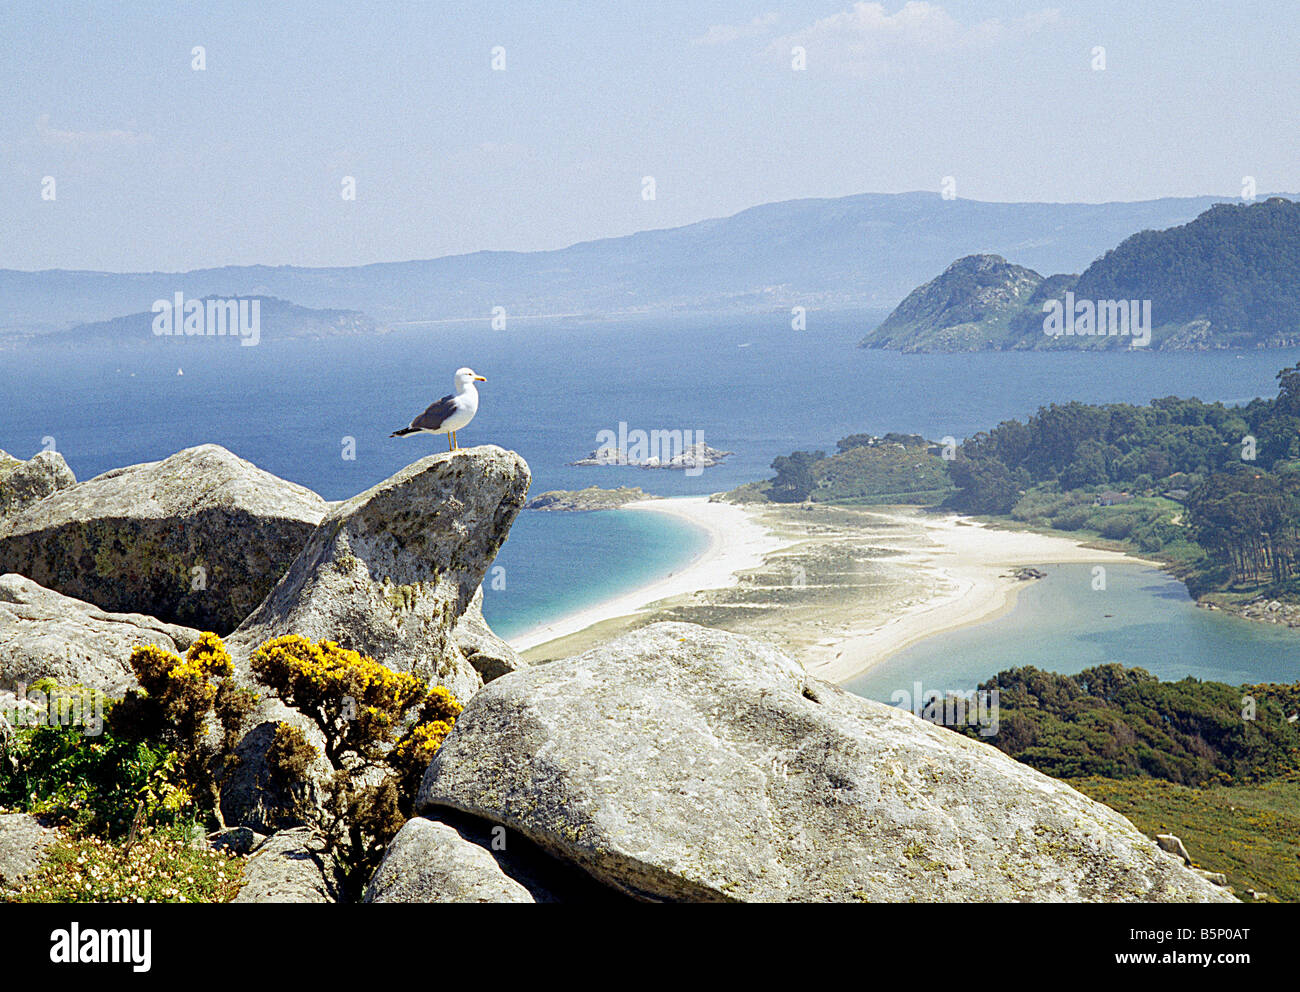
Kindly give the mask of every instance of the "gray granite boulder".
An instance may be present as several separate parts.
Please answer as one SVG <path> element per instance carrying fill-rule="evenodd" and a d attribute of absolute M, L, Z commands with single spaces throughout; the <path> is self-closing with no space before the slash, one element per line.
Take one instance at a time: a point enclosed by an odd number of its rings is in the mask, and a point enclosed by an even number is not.
<path fill-rule="evenodd" d="M 59 834 L 56 829 L 44 826 L 33 817 L 25 813 L 0 814 L 0 888 L 17 886 L 37 870 L 50 846 L 57 841 Z"/>
<path fill-rule="evenodd" d="M 13 573 L 0 575 L 0 689 L 15 689 L 20 683 L 29 686 L 41 677 L 51 677 L 63 685 L 82 685 L 119 697 L 137 684 L 127 660 L 136 644 L 152 644 L 176 654 L 183 654 L 198 636 L 198 631 L 138 614 L 109 613 L 86 602 L 57 593 L 22 576 Z"/>
<path fill-rule="evenodd" d="M 463 655 L 478 673 L 484 684 L 525 666 L 524 662 L 508 643 L 492 631 L 482 614 L 483 593 L 480 586 L 453 630 L 452 639 Z"/>
<path fill-rule="evenodd" d="M 573 658 L 524 669 L 485 686 L 471 701 L 425 775 L 415 808 L 431 818 L 448 809 L 507 826 L 611 887 L 645 900 L 839 901 L 1231 901 L 1231 896 L 1179 865 L 1117 813 L 987 745 L 809 677 L 797 663 L 755 639 L 678 622 L 650 625 Z"/>
<path fill-rule="evenodd" d="M 535 901 L 528 889 L 507 875 L 487 849 L 466 839 L 452 826 L 417 816 L 407 822 L 389 845 L 382 863 L 368 887 L 365 896 L 365 902 L 430 903 L 458 902 L 479 903 L 497 902 L 530 903 Z"/>
<path fill-rule="evenodd" d="M 17 512 L 26 506 L 58 491 L 76 484 L 75 476 L 61 455 L 54 451 L 41 451 L 27 461 L 22 461 L 0 450 L 0 518 Z"/>
<path fill-rule="evenodd" d="M 365 492 L 332 508 L 277 585 L 228 641 L 233 652 L 245 657 L 268 639 L 292 632 L 315 640 L 327 638 L 372 657 L 394 670 L 412 671 L 447 688 L 464 701 L 474 694 L 483 681 L 456 645 L 451 631 L 465 612 L 525 500 L 531 476 L 521 456 L 493 445 L 429 455 Z"/>
<path fill-rule="evenodd" d="M 326 792 L 326 786 L 334 770 L 324 755 L 324 735 L 312 720 L 268 693 L 264 687 L 255 686 L 261 697 L 246 721 L 230 765 L 222 769 L 221 809 L 224 822 L 231 827 L 245 827 L 262 834 L 272 834 L 285 828 L 300 826 L 318 812 Z M 280 723 L 297 727 L 316 750 L 316 758 L 307 769 L 305 782 L 287 787 L 271 770 L 267 756 Z"/>
<path fill-rule="evenodd" d="M 91 602 L 105 610 L 140 613 L 224 634 L 234 629 L 270 591 L 326 512 L 327 504 L 313 492 L 266 473 L 217 445 L 204 445 L 182 451 L 164 460 L 117 469 L 44 497 L 0 521 L 0 572 L 16 572 L 61 593 Z"/>
<path fill-rule="evenodd" d="M 336 867 L 324 850 L 324 845 L 319 835 L 305 827 L 281 831 L 269 837 L 256 848 L 245 864 L 243 885 L 233 901 L 237 903 L 338 903 L 340 896 Z"/>

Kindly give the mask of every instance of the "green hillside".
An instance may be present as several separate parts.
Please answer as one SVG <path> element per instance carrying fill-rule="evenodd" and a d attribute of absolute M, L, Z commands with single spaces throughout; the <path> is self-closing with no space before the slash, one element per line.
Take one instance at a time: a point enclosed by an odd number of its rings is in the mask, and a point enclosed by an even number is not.
<path fill-rule="evenodd" d="M 863 347 L 918 351 L 1093 349 L 1135 346 L 1135 338 L 1127 332 L 1133 321 L 1142 321 L 1150 338 L 1145 347 L 1168 350 L 1240 347 L 1287 347 L 1300 344 L 1300 203 L 1276 197 L 1254 204 L 1217 204 L 1186 225 L 1135 234 L 1093 262 L 1080 276 L 1061 274 L 1048 277 L 989 255 L 968 256 L 956 262 L 935 279 L 913 291 L 862 343 Z M 1060 334 L 1045 333 L 1046 308 L 1055 305 L 1070 327 Z M 1121 318 L 1117 304 L 1132 302 Z"/>

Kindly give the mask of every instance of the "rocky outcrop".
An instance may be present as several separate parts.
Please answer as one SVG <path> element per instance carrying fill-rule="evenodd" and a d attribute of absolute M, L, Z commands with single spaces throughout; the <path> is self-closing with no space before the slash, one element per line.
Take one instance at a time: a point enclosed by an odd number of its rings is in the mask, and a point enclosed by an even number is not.
<path fill-rule="evenodd" d="M 623 486 L 612 489 L 606 489 L 594 485 L 580 490 L 556 490 L 545 492 L 527 502 L 525 509 L 556 512 L 582 512 L 620 508 L 630 503 L 653 498 L 640 488 Z"/>
<path fill-rule="evenodd" d="M 17 512 L 28 505 L 56 492 L 76 484 L 75 476 L 61 455 L 54 451 L 41 451 L 27 461 L 22 461 L 0 450 L 0 519 Z"/>
<path fill-rule="evenodd" d="M 83 685 L 118 697 L 137 683 L 127 661 L 136 644 L 154 645 L 181 655 L 198 636 L 198 631 L 137 614 L 109 613 L 93 605 L 49 590 L 20 575 L 7 574 L 0 576 L 0 689 L 15 689 L 20 683 L 29 686 L 42 677 L 52 677 L 62 685 Z"/>
<path fill-rule="evenodd" d="M 36 871 L 45 856 L 47 849 L 57 841 L 59 835 L 56 829 L 44 826 L 33 817 L 25 813 L 0 814 L 0 889 L 17 886 Z"/>
<path fill-rule="evenodd" d="M 998 255 L 971 255 L 957 260 L 939 276 L 910 293 L 887 318 L 862 343 L 864 347 L 896 349 L 904 351 L 968 351 L 1001 346 L 1007 323 L 1027 306 L 1035 292 L 1043 284 L 1043 276 L 1032 270 L 1012 264 Z"/>
<path fill-rule="evenodd" d="M 480 586 L 453 630 L 452 640 L 465 658 L 478 673 L 482 681 L 486 683 L 525 666 L 524 662 L 508 643 L 494 633 L 488 625 L 482 614 L 483 593 Z"/>
<path fill-rule="evenodd" d="M 211 850 L 222 851 L 237 855 L 246 855 L 250 854 L 267 840 L 267 837 L 247 827 L 234 827 L 214 832 L 206 837 L 206 842 Z"/>
<path fill-rule="evenodd" d="M 232 651 L 245 655 L 270 638 L 293 632 L 316 640 L 327 638 L 371 656 L 392 669 L 412 671 L 447 687 L 462 700 L 472 695 L 483 681 L 458 648 L 451 632 L 466 610 L 524 502 L 531 475 L 521 456 L 490 445 L 427 456 L 367 491 L 332 508 L 277 585 L 229 640 Z"/>
<path fill-rule="evenodd" d="M 1201 605 L 1211 609 L 1222 609 L 1247 619 L 1282 625 L 1292 628 L 1300 628 L 1300 604 L 1283 602 L 1265 597 L 1258 597 L 1250 601 L 1239 604 L 1228 604 L 1212 601 L 1204 601 Z"/>
<path fill-rule="evenodd" d="M 236 903 L 331 903 L 339 901 L 340 893 L 336 866 L 326 853 L 322 839 L 308 828 L 297 828 L 279 832 L 269 837 L 254 850 L 244 867 L 244 881 L 239 892 L 232 901 Z"/>
<path fill-rule="evenodd" d="M 702 441 L 687 443 L 681 438 L 666 438 L 656 443 L 641 430 L 641 440 L 633 440 L 625 447 L 605 445 L 595 449 L 586 456 L 568 464 L 575 466 L 633 466 L 645 469 L 693 470 L 716 466 L 735 452 L 714 449 Z"/>
<path fill-rule="evenodd" d="M 164 460 L 115 470 L 42 498 L 0 522 L 0 572 L 17 572 L 45 586 L 112 611 L 143 613 L 167 621 L 225 633 L 235 628 L 270 591 L 326 512 L 327 504 L 315 493 L 266 473 L 215 444 L 184 450 Z"/>
<path fill-rule="evenodd" d="M 531 903 L 536 901 L 525 887 L 507 875 L 486 849 L 466 839 L 449 825 L 418 817 L 407 822 L 389 845 L 381 865 L 366 891 L 365 902 L 428 903 Z"/>
<path fill-rule="evenodd" d="M 1160 849 L 1177 857 L 1189 867 L 1193 864 L 1191 857 L 1181 839 L 1175 835 L 1169 834 L 1157 834 L 1155 839 Z"/>
<path fill-rule="evenodd" d="M 425 775 L 416 810 L 431 817 L 452 809 L 515 829 L 555 857 L 572 863 L 610 887 L 646 900 L 1089 901 L 1229 901 L 1232 897 L 1186 869 L 1112 810 L 981 743 L 816 680 L 774 648 L 746 637 L 677 623 L 651 625 L 574 658 L 532 667 L 489 684 L 471 701 Z"/>

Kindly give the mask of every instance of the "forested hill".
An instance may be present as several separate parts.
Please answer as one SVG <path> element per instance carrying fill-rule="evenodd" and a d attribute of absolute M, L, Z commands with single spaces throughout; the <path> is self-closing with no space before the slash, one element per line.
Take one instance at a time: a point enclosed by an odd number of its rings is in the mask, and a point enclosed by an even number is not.
<path fill-rule="evenodd" d="M 954 263 L 941 276 L 914 291 L 862 344 L 866 347 L 919 351 L 950 351 L 1140 347 L 1134 334 L 1108 334 L 1101 315 L 1108 301 L 1150 301 L 1149 348 L 1196 349 L 1239 347 L 1287 347 L 1300 343 L 1300 203 L 1277 196 L 1255 204 L 1217 204 L 1186 225 L 1134 234 L 1093 262 L 1081 275 L 1042 276 L 993 256 L 973 256 Z M 1078 314 L 1078 333 L 1048 334 L 1045 308 L 1055 301 Z"/>
<path fill-rule="evenodd" d="M 1216 205 L 1189 224 L 1163 231 L 1145 231 L 1132 236 L 1086 269 L 1074 289 L 1077 297 L 1096 299 L 1152 298 L 1156 325 L 1170 329 L 1163 342 L 1166 347 L 1227 346 L 1287 347 L 1300 342 L 1300 202 L 1276 198 L 1255 205 Z"/>
<path fill-rule="evenodd" d="M 853 435 L 839 441 L 837 454 L 801 450 L 774 460 L 775 479 L 734 489 L 728 497 L 738 501 L 941 504 L 964 513 L 1010 517 L 1023 524 L 1121 541 L 1145 554 L 1164 555 L 1195 596 L 1214 593 L 1220 605 L 1231 607 L 1262 594 L 1300 604 L 1300 365 L 1278 372 L 1279 395 L 1237 407 L 1174 397 L 1155 399 L 1149 405 L 1064 403 L 1044 406 L 1025 421 L 1009 420 L 956 444 L 933 443 L 913 434 Z"/>

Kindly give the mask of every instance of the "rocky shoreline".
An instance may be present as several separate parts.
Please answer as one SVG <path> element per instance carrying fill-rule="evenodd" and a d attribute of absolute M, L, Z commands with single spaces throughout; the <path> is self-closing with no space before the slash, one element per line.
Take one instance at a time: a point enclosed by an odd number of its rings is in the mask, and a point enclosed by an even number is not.
<path fill-rule="evenodd" d="M 1291 628 L 1300 628 L 1300 604 L 1283 602 L 1261 596 L 1244 603 L 1236 604 L 1228 604 L 1212 599 L 1203 599 L 1198 603 L 1203 609 L 1225 612 L 1249 620 L 1285 626 Z"/>

